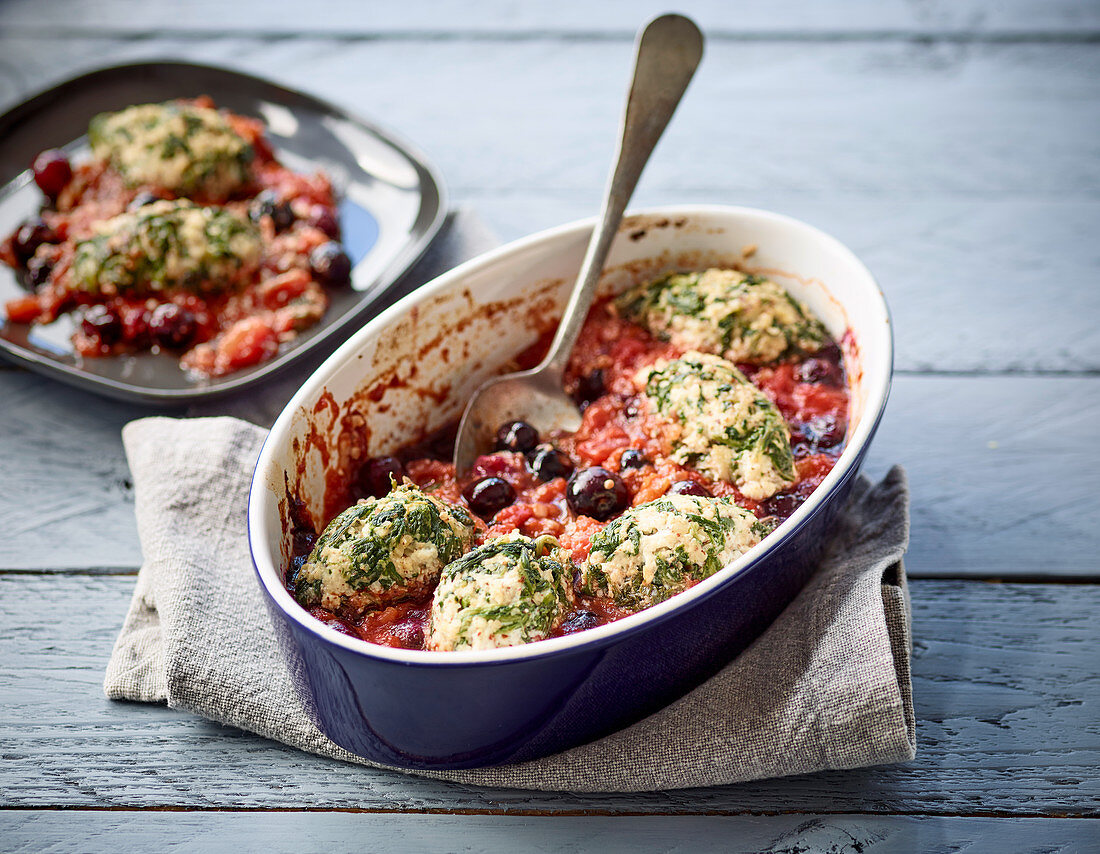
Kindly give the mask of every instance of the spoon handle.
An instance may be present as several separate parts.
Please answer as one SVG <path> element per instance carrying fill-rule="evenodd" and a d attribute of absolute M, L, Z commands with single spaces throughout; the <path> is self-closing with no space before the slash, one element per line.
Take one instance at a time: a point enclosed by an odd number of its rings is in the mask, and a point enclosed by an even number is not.
<path fill-rule="evenodd" d="M 634 73 L 621 125 L 621 135 L 614 166 L 604 196 L 599 222 L 589 242 L 578 279 L 549 351 L 539 369 L 561 375 L 594 298 L 598 281 L 624 212 L 646 163 L 678 105 L 702 57 L 703 37 L 697 26 L 686 16 L 667 14 L 653 19 L 639 35 L 636 45 Z"/>

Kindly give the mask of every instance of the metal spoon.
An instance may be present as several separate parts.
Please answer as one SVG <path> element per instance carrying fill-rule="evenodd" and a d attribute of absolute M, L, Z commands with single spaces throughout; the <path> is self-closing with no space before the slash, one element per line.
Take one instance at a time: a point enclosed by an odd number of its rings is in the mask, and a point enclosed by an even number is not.
<path fill-rule="evenodd" d="M 593 300 L 599 278 L 628 201 L 651 154 L 682 97 L 702 57 L 703 35 L 690 18 L 670 13 L 652 20 L 641 32 L 636 43 L 634 73 L 621 124 L 621 137 L 613 170 L 606 189 L 599 222 L 590 239 L 578 278 L 546 358 L 534 369 L 489 379 L 475 392 L 461 419 L 453 458 L 457 475 L 469 471 L 478 456 L 491 450 L 495 431 L 504 423 L 519 420 L 528 422 L 542 434 L 555 430 L 574 431 L 581 425 L 578 407 L 562 388 L 563 374 L 571 352 Z"/>

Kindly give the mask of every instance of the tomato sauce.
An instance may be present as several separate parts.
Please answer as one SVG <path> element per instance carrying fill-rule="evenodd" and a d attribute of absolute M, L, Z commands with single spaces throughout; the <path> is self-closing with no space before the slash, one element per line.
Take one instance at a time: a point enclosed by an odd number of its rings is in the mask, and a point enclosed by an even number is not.
<path fill-rule="evenodd" d="M 583 408 L 582 424 L 576 432 L 542 437 L 568 456 L 575 469 L 599 465 L 617 474 L 627 486 L 631 506 L 661 498 L 676 481 L 692 481 L 712 495 L 729 497 L 759 517 L 787 518 L 805 501 L 833 467 L 842 450 L 847 429 L 849 396 L 840 347 L 831 343 L 816 354 L 797 362 L 763 367 L 740 365 L 742 372 L 774 402 L 789 424 L 797 478 L 791 487 L 763 501 L 750 500 L 729 483 L 715 482 L 669 459 L 673 447 L 665 425 L 649 415 L 636 390 L 633 377 L 639 370 L 660 358 L 673 359 L 683 352 L 614 314 L 606 301 L 593 308 L 582 330 L 565 375 L 565 388 Z M 608 523 L 572 511 L 566 498 L 566 478 L 538 479 L 526 455 L 504 450 L 480 457 L 470 474 L 456 479 L 452 458 L 457 424 L 453 424 L 398 451 L 388 463 L 424 490 L 452 503 L 469 506 L 463 491 L 484 477 L 500 477 L 511 486 L 516 498 L 485 521 L 472 514 L 478 527 L 477 544 L 515 530 L 532 537 L 551 533 L 579 564 L 588 557 L 591 537 Z M 346 633 L 377 644 L 421 650 L 431 605 L 431 594 L 370 612 L 353 622 L 316 607 L 310 613 Z M 632 613 L 603 598 L 578 596 L 577 607 L 553 634 L 569 634 L 612 622 Z M 377 486 L 368 477 L 372 460 L 366 460 L 346 491 L 355 498 L 368 497 Z M 296 544 L 295 559 L 286 581 L 292 591 L 294 571 L 312 550 L 313 533 Z M 640 467 L 624 465 L 624 452 L 641 452 L 648 462 Z M 549 336 L 525 356 L 524 363 L 535 364 L 549 342 Z"/>

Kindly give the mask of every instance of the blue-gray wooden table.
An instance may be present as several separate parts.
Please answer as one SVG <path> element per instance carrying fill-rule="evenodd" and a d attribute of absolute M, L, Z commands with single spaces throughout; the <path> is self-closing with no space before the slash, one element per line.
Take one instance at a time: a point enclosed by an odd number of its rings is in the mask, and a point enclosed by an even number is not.
<path fill-rule="evenodd" d="M 897 461 L 909 467 L 914 497 L 911 552 L 918 757 L 908 764 L 696 790 L 614 795 L 505 791 L 427 781 L 321 759 L 166 708 L 106 701 L 100 689 L 103 669 L 129 600 L 140 555 L 119 428 L 150 410 L 100 399 L 7 365 L 0 371 L 0 850 L 395 850 L 1100 851 L 1100 536 L 1100 4 L 1093 0 L 847 0 L 836 2 L 686 0 L 680 4 L 709 34 L 705 63 L 638 188 L 636 205 L 687 202 L 744 204 L 785 212 L 822 227 L 850 245 L 879 277 L 893 311 L 898 341 L 896 384 L 867 468 L 875 476 Z M 648 0 L 538 3 L 411 0 L 401 3 L 180 0 L 8 0 L 0 3 L 0 102 L 10 106 L 42 86 L 98 65 L 134 59 L 176 57 L 237 67 L 325 97 L 394 127 L 430 153 L 447 178 L 454 203 L 476 212 L 503 240 L 594 213 L 603 186 L 637 25 L 667 5 Z M 251 393 L 259 410 L 278 404 L 286 384 Z"/>

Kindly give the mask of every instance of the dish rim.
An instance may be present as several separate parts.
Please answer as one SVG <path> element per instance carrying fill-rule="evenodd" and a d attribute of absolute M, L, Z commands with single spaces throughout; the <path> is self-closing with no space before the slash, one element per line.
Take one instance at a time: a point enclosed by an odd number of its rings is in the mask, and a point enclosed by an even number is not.
<path fill-rule="evenodd" d="M 597 218 L 589 217 L 546 229 L 497 247 L 450 270 L 393 304 L 346 341 L 306 380 L 276 419 L 260 450 L 250 486 L 247 513 L 249 549 L 254 570 L 263 589 L 284 615 L 318 638 L 353 653 L 393 663 L 432 667 L 457 667 L 512 664 L 523 660 L 599 649 L 670 619 L 678 612 L 713 596 L 720 588 L 746 578 L 763 563 L 765 558 L 788 541 L 821 510 L 827 498 L 854 474 L 883 415 L 891 386 L 895 346 L 892 319 L 880 285 L 863 262 L 842 242 L 814 226 L 786 215 L 746 206 L 714 205 L 662 206 L 629 211 L 626 217 L 749 216 L 804 229 L 843 256 L 873 285 L 885 325 L 886 347 L 882 358 L 888 361 L 882 382 L 867 391 L 865 412 L 834 467 L 808 499 L 762 542 L 700 583 L 658 604 L 611 623 L 575 633 L 510 647 L 473 651 L 408 650 L 376 644 L 341 633 L 311 616 L 290 594 L 280 576 L 280 570 L 268 559 L 262 568 L 257 555 L 266 558 L 265 524 L 258 511 L 267 490 L 262 474 L 272 465 L 276 441 L 286 441 L 295 413 L 323 389 L 329 376 L 338 372 L 365 341 L 412 306 L 468 276 L 470 271 L 501 262 L 512 254 L 520 254 L 531 245 L 560 239 L 570 232 L 592 229 Z"/>
<path fill-rule="evenodd" d="M 166 66 L 228 74 L 253 85 L 267 87 L 279 93 L 308 100 L 323 112 L 339 115 L 357 125 L 398 151 L 431 185 L 420 192 L 421 206 L 413 225 L 418 236 L 404 245 L 365 291 L 373 296 L 312 336 L 306 344 L 292 348 L 257 366 L 255 371 L 246 375 L 228 374 L 211 385 L 186 388 L 162 388 L 131 383 L 90 373 L 77 365 L 71 365 L 0 338 L 0 350 L 10 359 L 81 389 L 117 399 L 163 405 L 182 405 L 218 397 L 264 382 L 319 349 L 357 321 L 361 323 L 368 310 L 423 257 L 447 218 L 449 197 L 441 172 L 418 146 L 399 133 L 323 97 L 229 65 L 198 62 L 175 57 L 156 57 L 127 62 L 89 66 L 35 91 L 0 114 L 0 134 L 64 95 L 66 90 L 99 75 Z M 0 184 L 0 198 L 22 189 L 31 180 L 29 166 Z M 424 202 L 434 196 L 436 204 L 429 221 L 420 228 L 414 227 L 424 214 Z M 57 147 L 64 148 L 79 140 L 79 136 Z"/>

